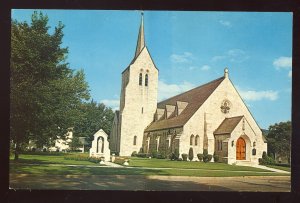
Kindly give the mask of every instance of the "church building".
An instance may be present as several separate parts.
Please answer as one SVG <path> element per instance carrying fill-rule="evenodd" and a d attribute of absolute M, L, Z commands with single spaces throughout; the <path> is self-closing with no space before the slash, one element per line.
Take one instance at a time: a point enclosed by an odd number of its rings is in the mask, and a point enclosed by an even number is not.
<path fill-rule="evenodd" d="M 120 110 L 115 112 L 115 116 L 110 137 L 110 148 L 111 152 L 123 156 L 129 156 L 134 152 L 142 151 L 145 153 L 150 153 L 154 151 L 168 155 L 173 152 L 178 151 L 180 155 L 189 153 L 191 147 L 196 160 L 197 154 L 202 153 L 205 148 L 209 154 L 218 154 L 221 162 L 232 164 L 243 162 L 254 164 L 258 164 L 258 159 L 262 157 L 262 153 L 267 150 L 267 144 L 260 128 L 229 78 L 229 73 L 226 67 L 221 77 L 193 89 L 157 103 L 158 83 L 158 71 L 145 43 L 143 15 L 142 16 L 135 54 L 132 61 L 122 73 L 122 78 L 120 102 Z"/>

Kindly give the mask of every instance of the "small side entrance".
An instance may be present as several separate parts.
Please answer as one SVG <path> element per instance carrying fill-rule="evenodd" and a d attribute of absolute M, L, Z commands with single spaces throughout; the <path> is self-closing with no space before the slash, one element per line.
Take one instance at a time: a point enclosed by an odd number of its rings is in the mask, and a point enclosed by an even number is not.
<path fill-rule="evenodd" d="M 246 143 L 244 139 L 240 137 L 237 141 L 236 148 L 236 160 L 246 160 Z"/>

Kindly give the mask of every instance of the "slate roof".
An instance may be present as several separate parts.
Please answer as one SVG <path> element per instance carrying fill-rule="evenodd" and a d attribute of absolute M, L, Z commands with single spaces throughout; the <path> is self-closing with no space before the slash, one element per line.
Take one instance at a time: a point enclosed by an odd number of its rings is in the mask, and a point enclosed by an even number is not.
<path fill-rule="evenodd" d="M 244 117 L 242 116 L 235 116 L 237 117 L 225 118 L 223 121 L 219 126 L 214 132 L 215 135 L 220 134 L 230 134 L 235 128 L 241 120 Z"/>
<path fill-rule="evenodd" d="M 188 91 L 175 96 L 158 103 L 156 108 L 160 108 L 164 109 L 167 104 L 176 106 L 176 101 L 188 102 L 188 104 L 184 110 L 182 111 L 180 115 L 167 119 L 161 119 L 157 121 L 151 123 L 145 130 L 145 132 L 146 132 L 165 129 L 183 126 L 201 106 L 214 91 L 224 79 L 224 77 L 222 77 L 205 84 Z"/>

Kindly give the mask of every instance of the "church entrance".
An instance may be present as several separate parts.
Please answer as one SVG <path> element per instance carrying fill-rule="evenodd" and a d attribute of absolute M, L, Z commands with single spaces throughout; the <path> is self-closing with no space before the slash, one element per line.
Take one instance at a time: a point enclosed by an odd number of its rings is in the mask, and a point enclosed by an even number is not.
<path fill-rule="evenodd" d="M 245 160 L 246 158 L 246 143 L 244 139 L 240 137 L 237 141 L 236 148 L 236 160 Z"/>

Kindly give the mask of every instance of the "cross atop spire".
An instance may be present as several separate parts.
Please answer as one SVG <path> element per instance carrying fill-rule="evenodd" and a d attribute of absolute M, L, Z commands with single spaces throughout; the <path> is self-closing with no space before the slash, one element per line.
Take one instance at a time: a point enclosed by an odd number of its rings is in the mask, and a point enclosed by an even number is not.
<path fill-rule="evenodd" d="M 141 22 L 139 30 L 137 45 L 136 47 L 135 58 L 138 56 L 141 51 L 145 46 L 144 28 L 144 21 L 143 16 L 144 14 L 142 10 L 141 15 Z"/>

